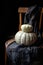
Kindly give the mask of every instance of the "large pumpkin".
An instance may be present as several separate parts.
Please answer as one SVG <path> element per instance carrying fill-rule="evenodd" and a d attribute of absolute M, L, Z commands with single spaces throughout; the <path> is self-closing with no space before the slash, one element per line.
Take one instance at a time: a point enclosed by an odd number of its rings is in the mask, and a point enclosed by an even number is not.
<path fill-rule="evenodd" d="M 16 43 L 20 44 L 18 43 L 26 45 L 30 45 L 34 43 L 35 43 L 35 42 L 37 39 L 37 35 L 34 33 L 27 33 L 22 31 L 18 31 L 15 35 L 15 39 Z"/>
<path fill-rule="evenodd" d="M 32 32 L 33 28 L 32 25 L 27 24 L 23 24 L 22 26 L 21 24 L 21 30 L 28 33 L 31 32 Z"/>

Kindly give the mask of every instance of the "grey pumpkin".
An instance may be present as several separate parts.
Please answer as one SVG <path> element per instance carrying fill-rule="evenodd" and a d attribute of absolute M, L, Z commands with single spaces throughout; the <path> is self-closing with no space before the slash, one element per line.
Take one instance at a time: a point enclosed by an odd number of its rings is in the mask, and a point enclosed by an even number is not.
<path fill-rule="evenodd" d="M 22 26 L 21 24 L 21 29 L 23 32 L 27 32 L 28 33 L 32 32 L 33 28 L 32 25 L 28 24 L 23 24 Z"/>
<path fill-rule="evenodd" d="M 22 31 L 18 31 L 15 35 L 15 39 L 16 43 L 21 44 L 27 45 L 31 45 L 37 40 L 37 36 L 36 33 L 27 33 Z"/>

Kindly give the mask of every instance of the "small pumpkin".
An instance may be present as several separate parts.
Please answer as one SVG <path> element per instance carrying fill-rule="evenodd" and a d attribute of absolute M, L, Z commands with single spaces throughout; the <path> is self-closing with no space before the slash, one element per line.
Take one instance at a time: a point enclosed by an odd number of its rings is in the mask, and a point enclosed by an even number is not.
<path fill-rule="evenodd" d="M 21 30 L 28 33 L 31 32 L 32 32 L 33 28 L 32 25 L 27 24 L 23 24 L 22 26 L 21 24 Z"/>
<path fill-rule="evenodd" d="M 37 39 L 37 35 L 34 33 L 27 33 L 22 31 L 18 31 L 15 35 L 15 39 L 16 43 L 21 44 L 27 45 L 31 45 L 31 44 L 35 43 L 35 42 Z"/>

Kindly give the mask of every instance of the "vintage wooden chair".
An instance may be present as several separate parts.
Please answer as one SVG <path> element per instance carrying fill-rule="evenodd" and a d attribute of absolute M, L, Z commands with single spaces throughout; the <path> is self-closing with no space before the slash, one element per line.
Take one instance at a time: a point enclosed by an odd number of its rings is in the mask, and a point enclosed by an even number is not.
<path fill-rule="evenodd" d="M 28 7 L 20 7 L 18 8 L 19 18 L 19 30 L 21 30 L 21 28 L 20 28 L 22 24 L 22 13 L 26 13 L 26 12 L 28 9 Z M 6 51 L 7 46 L 13 42 L 14 41 L 14 37 L 13 39 L 11 39 L 5 42 L 5 65 L 6 65 L 7 58 Z M 41 24 L 42 18 L 43 9 L 42 7 L 40 18 L 39 29 L 41 28 Z M 42 32 L 42 36 L 43 38 L 43 34 Z"/>

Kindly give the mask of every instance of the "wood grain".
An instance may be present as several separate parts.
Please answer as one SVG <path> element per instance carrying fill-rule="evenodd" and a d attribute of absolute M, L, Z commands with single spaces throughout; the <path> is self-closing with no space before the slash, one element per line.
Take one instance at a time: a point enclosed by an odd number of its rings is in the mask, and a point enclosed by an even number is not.
<path fill-rule="evenodd" d="M 28 9 L 27 7 L 19 7 L 18 9 L 18 13 L 26 13 Z"/>

